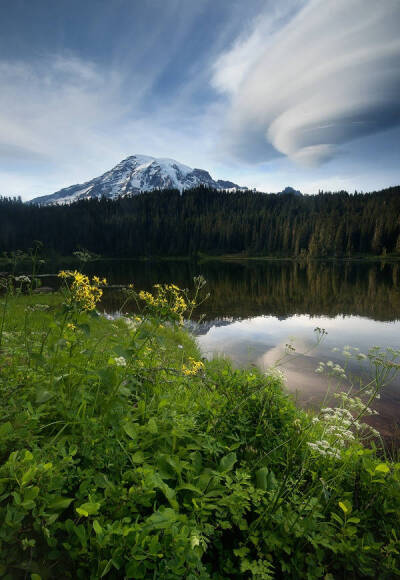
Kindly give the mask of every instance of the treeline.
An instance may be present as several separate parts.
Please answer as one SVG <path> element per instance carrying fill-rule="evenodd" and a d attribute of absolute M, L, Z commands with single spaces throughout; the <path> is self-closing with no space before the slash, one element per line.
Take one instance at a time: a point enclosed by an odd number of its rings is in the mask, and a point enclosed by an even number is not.
<path fill-rule="evenodd" d="M 156 191 L 114 200 L 102 199 L 86 200 L 63 206 L 40 206 L 25 203 L 15 198 L 0 198 L 0 252 L 30 248 L 34 240 L 40 240 L 49 252 L 68 255 L 80 247 L 110 257 L 154 256 L 184 256 L 202 253 L 211 254 L 242 253 L 247 255 L 305 257 L 345 257 L 359 254 L 384 255 L 388 253 L 400 254 L 400 185 L 380 191 L 364 194 L 341 192 L 304 196 L 268 194 L 248 192 L 227 193 L 201 187 L 180 193 L 175 190 Z"/>

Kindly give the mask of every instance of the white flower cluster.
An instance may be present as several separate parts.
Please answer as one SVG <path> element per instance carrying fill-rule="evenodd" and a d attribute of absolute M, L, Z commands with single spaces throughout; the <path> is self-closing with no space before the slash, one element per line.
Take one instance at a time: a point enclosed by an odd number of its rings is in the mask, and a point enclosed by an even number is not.
<path fill-rule="evenodd" d="M 21 275 L 14 278 L 16 282 L 23 283 L 28 283 L 28 285 L 31 281 L 29 277 L 25 275 Z"/>
<path fill-rule="evenodd" d="M 321 374 L 325 372 L 330 375 L 334 375 L 342 379 L 346 379 L 346 374 L 344 368 L 330 360 L 326 363 L 320 361 L 318 366 L 315 370 L 316 373 Z"/>
<path fill-rule="evenodd" d="M 33 305 L 30 305 L 26 307 L 25 311 L 28 312 L 42 311 L 46 311 L 50 309 L 50 306 L 46 304 L 37 304 Z"/>
<path fill-rule="evenodd" d="M 345 345 L 342 350 L 341 353 L 347 359 L 356 357 L 359 360 L 364 360 L 368 358 L 367 355 L 364 354 L 360 352 L 359 348 L 350 346 L 351 345 Z M 332 349 L 333 352 L 340 352 L 340 350 L 337 346 Z"/>
<path fill-rule="evenodd" d="M 114 358 L 114 361 L 117 366 L 121 366 L 125 367 L 127 363 L 126 364 L 126 359 L 122 356 Z"/>
<path fill-rule="evenodd" d="M 313 424 L 321 423 L 324 429 L 324 434 L 330 438 L 330 443 L 325 439 L 318 441 L 308 443 L 308 446 L 314 451 L 325 456 L 333 458 L 341 458 L 341 451 L 349 441 L 354 441 L 355 437 L 350 428 L 357 424 L 349 410 L 342 408 L 334 408 L 326 407 L 321 410 L 319 417 L 315 417 L 312 421 Z"/>
<path fill-rule="evenodd" d="M 306 444 L 314 451 L 321 455 L 334 458 L 336 459 L 340 459 L 341 455 L 339 448 L 332 447 L 330 443 L 326 440 L 319 440 L 314 442 L 315 443 L 310 442 Z"/>
<path fill-rule="evenodd" d="M 137 326 L 137 323 L 130 318 L 128 317 L 124 317 L 124 321 L 129 330 L 136 330 Z"/>
<path fill-rule="evenodd" d="M 347 393 L 342 392 L 334 394 L 335 398 L 340 399 L 345 406 L 349 409 L 359 414 L 360 412 L 364 415 L 378 415 L 379 413 L 375 410 L 369 408 L 366 404 L 361 398 L 356 396 L 352 397 Z M 372 390 L 367 390 L 363 392 L 366 396 L 370 397 L 374 394 Z M 379 393 L 375 395 L 375 398 L 379 399 L 380 397 Z"/>
<path fill-rule="evenodd" d="M 367 436 L 371 436 L 379 437 L 380 435 L 378 431 L 372 427 L 355 419 L 350 409 L 357 414 L 377 414 L 377 412 L 368 408 L 359 397 L 351 397 L 345 393 L 340 393 L 334 396 L 340 399 L 349 408 L 339 407 L 334 408 L 328 407 L 321 409 L 319 416 L 312 419 L 312 424 L 320 424 L 323 429 L 323 433 L 327 439 L 308 443 L 309 447 L 314 451 L 329 457 L 339 458 L 341 454 L 341 450 L 349 443 L 356 439 L 355 433 L 362 434 L 367 431 Z"/>
<path fill-rule="evenodd" d="M 276 367 L 269 367 L 265 374 L 270 377 L 278 379 L 280 381 L 285 382 L 287 378 L 286 375 L 283 370 Z"/>

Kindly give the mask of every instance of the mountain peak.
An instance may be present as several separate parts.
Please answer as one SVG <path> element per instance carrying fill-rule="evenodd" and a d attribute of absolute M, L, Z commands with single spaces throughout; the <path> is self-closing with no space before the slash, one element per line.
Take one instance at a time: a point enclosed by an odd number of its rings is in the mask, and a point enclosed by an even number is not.
<path fill-rule="evenodd" d="M 70 203 L 76 200 L 105 197 L 111 199 L 158 189 L 177 189 L 181 191 L 202 185 L 221 190 L 247 190 L 247 187 L 241 187 L 229 181 L 213 180 L 208 171 L 196 168 L 194 169 L 173 159 L 165 158 L 157 158 L 140 154 L 135 154 L 124 159 L 114 167 L 100 176 L 84 183 L 64 188 L 52 194 L 38 197 L 31 202 L 41 205 L 46 205 Z"/>
<path fill-rule="evenodd" d="M 297 190 L 290 186 L 288 186 L 284 188 L 279 194 L 290 194 L 294 195 L 301 196 L 303 195 L 301 191 Z"/>

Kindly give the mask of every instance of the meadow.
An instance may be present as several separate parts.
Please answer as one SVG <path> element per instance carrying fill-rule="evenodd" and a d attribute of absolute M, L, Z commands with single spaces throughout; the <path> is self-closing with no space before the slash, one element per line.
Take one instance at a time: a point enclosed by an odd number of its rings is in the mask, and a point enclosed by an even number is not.
<path fill-rule="evenodd" d="M 337 396 L 337 406 L 311 414 L 299 409 L 285 391 L 284 378 L 275 368 L 263 374 L 256 369 L 234 369 L 227 359 L 203 360 L 194 339 L 182 325 L 205 296 L 205 280 L 196 278 L 192 294 L 172 284 L 155 286 L 152 292 L 128 287 L 120 307 L 122 314 L 128 301 L 136 301 L 139 314 L 114 318 L 99 315 L 96 308 L 107 281 L 75 271 L 60 272 L 61 290 L 51 295 L 33 293 L 34 277 L 3 275 L 0 309 L 0 576 L 5 579 L 96 578 L 219 579 L 352 579 L 373 577 L 388 579 L 400 576 L 400 463 L 382 447 L 376 435 L 364 422 L 385 381 L 399 370 L 399 351 L 373 349 L 365 356 L 375 374 L 373 382 Z M 320 371 L 342 376 L 346 369 L 319 366 Z"/>

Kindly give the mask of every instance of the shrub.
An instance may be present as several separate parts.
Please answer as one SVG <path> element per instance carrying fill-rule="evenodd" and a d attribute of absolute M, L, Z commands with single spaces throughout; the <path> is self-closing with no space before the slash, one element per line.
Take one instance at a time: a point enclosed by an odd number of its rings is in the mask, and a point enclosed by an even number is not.
<path fill-rule="evenodd" d="M 141 316 L 111 320 L 98 316 L 68 285 L 67 298 L 18 296 L 10 297 L 3 314 L 0 386 L 1 390 L 0 453 L 0 572 L 4 578 L 53 578 L 62 574 L 62 578 L 160 578 L 164 579 L 283 578 L 392 578 L 399 574 L 399 552 L 400 464 L 379 459 L 374 448 L 365 448 L 356 436 L 347 440 L 338 454 L 321 453 L 315 446 L 327 435 L 322 413 L 318 421 L 294 406 L 277 374 L 264 375 L 256 370 L 234 370 L 227 360 L 203 361 L 193 340 L 181 327 L 182 303 L 171 295 L 157 308 L 153 302 L 168 295 L 157 289 L 154 298 L 145 297 Z M 140 303 L 140 296 L 131 290 L 131 297 Z"/>

